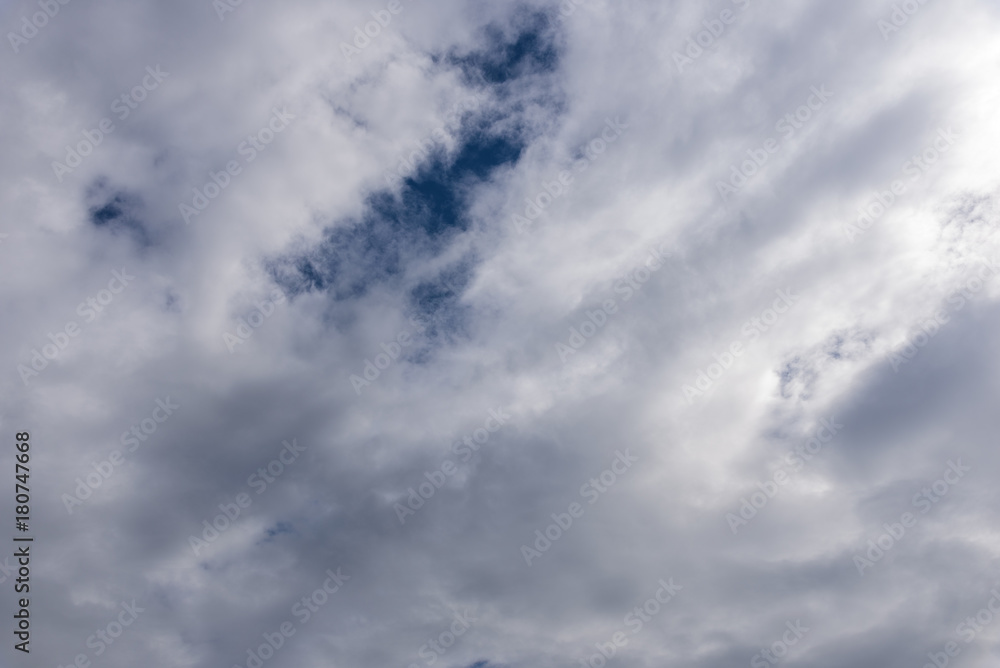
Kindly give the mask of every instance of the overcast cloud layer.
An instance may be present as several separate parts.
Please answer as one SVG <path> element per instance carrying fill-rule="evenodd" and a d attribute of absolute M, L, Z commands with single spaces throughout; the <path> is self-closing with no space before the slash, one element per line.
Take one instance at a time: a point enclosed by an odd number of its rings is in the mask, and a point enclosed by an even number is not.
<path fill-rule="evenodd" d="M 3 540 L 1 666 L 100 667 L 690 667 L 988 668 L 1000 661 L 1000 509 L 997 399 L 1000 364 L 1000 122 L 1000 6 L 990 0 L 662 1 L 305 0 L 7 0 L 0 5 L 0 256 Z M 31 655 L 14 650 L 14 438 L 32 435 Z"/>

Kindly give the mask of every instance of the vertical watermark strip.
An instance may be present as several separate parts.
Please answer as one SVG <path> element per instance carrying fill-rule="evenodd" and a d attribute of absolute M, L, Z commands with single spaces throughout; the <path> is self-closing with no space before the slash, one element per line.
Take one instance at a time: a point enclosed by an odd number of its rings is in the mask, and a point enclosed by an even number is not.
<path fill-rule="evenodd" d="M 30 434 L 26 432 L 18 432 L 15 436 L 15 448 L 17 452 L 15 456 L 15 528 L 22 536 L 15 535 L 13 539 L 13 550 L 18 566 L 17 577 L 14 581 L 14 590 L 17 595 L 17 611 L 14 615 L 15 625 L 13 633 L 16 639 L 20 641 L 15 643 L 14 649 L 26 653 L 30 653 L 30 597 L 30 550 L 33 537 L 29 535 L 30 509 L 30 489 L 29 484 L 30 466 Z"/>

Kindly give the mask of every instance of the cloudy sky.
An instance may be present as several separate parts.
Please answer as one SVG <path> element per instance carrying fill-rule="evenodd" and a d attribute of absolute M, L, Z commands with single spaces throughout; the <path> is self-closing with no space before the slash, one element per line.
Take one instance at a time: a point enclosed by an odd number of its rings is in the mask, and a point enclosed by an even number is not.
<path fill-rule="evenodd" d="M 996 400 L 1000 367 L 1000 123 L 1000 6 L 990 0 L 867 1 L 481 0 L 243 0 L 5 0 L 0 6 L 0 303 L 0 416 L 4 539 L 2 667 L 202 668 L 759 667 L 984 668 L 1000 661 L 1000 547 Z M 31 654 L 15 650 L 16 578 L 13 535 L 31 535 Z M 15 433 L 30 432 L 30 530 L 15 531 Z"/>

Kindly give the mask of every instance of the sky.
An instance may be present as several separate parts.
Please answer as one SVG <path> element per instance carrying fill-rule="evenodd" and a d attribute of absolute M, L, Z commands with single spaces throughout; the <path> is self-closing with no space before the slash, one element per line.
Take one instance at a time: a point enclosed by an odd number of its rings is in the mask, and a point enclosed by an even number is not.
<path fill-rule="evenodd" d="M 0 4 L 0 352 L 0 414 L 4 547 L 0 552 L 1 667 L 447 668 L 616 667 L 988 668 L 1000 661 L 1000 456 L 996 448 L 1000 310 L 999 4 L 989 1 L 534 0 L 287 0 L 6 0 Z M 17 593 L 19 537 L 30 536 L 30 589 Z M 15 529 L 18 481 L 31 488 L 27 526 Z M 28 442 L 30 478 L 15 479 L 19 443 Z M 13 632 L 23 608 L 30 611 L 28 645 Z"/>

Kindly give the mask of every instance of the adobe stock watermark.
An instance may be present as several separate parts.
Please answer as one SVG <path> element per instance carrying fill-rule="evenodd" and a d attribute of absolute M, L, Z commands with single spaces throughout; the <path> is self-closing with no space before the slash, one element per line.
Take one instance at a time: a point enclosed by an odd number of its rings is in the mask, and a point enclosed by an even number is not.
<path fill-rule="evenodd" d="M 786 622 L 786 629 L 779 640 L 772 643 L 769 648 L 763 649 L 751 659 L 750 664 L 753 668 L 768 668 L 778 665 L 789 653 L 791 648 L 795 646 L 803 639 L 810 629 L 802 625 L 801 620 L 796 620 L 794 623 L 790 621 Z"/>
<path fill-rule="evenodd" d="M 369 386 L 380 377 L 381 373 L 390 367 L 401 356 L 403 349 L 408 347 L 414 343 L 414 333 L 407 328 L 398 333 L 396 337 L 388 343 L 381 342 L 380 347 L 382 351 L 374 356 L 374 360 L 366 358 L 361 375 L 351 374 L 348 378 L 356 394 L 360 396 L 363 389 Z M 427 329 L 428 321 L 421 316 L 414 316 L 409 319 L 409 323 L 418 334 L 424 333 Z"/>
<path fill-rule="evenodd" d="M 292 606 L 290 612 L 296 619 L 299 627 L 304 626 L 320 611 L 351 577 L 342 573 L 339 566 L 335 572 L 331 569 L 325 571 L 326 579 L 312 593 L 303 597 Z M 255 648 L 248 648 L 245 665 L 234 664 L 234 668 L 260 668 L 278 652 L 298 630 L 291 618 L 279 624 L 274 632 L 265 632 L 261 636 L 264 641 Z"/>
<path fill-rule="evenodd" d="M 966 645 L 972 644 L 978 636 L 986 630 L 1000 615 L 1000 591 L 995 587 L 988 593 L 992 595 L 976 613 L 965 618 L 956 628 L 955 632 Z M 930 661 L 924 664 L 923 668 L 947 668 L 953 660 L 961 654 L 964 648 L 955 641 L 948 641 L 940 651 L 929 652 L 927 656 Z"/>
<path fill-rule="evenodd" d="M 683 74 L 684 68 L 691 65 L 703 55 L 705 49 L 710 48 L 725 32 L 728 26 L 735 23 L 737 16 L 731 9 L 725 9 L 720 12 L 719 17 L 701 22 L 705 29 L 691 35 L 687 40 L 687 46 L 683 54 L 676 50 L 672 56 L 679 73 Z M 733 4 L 738 5 L 742 12 L 750 7 L 750 0 L 730 0 Z"/>
<path fill-rule="evenodd" d="M 280 289 L 274 288 L 270 294 L 270 298 L 255 302 L 255 308 L 246 317 L 240 318 L 233 334 L 226 331 L 223 335 L 223 340 L 230 353 L 234 353 L 238 346 L 247 342 L 253 335 L 276 311 L 276 306 L 286 303 L 286 296 Z"/>
<path fill-rule="evenodd" d="M 565 344 L 561 341 L 554 345 L 562 363 L 566 363 L 570 357 L 580 351 L 607 323 L 610 317 L 619 312 L 619 306 L 615 298 L 611 297 L 595 309 L 587 310 L 587 318 L 577 327 L 569 327 L 570 334 Z M 643 265 L 628 272 L 614 283 L 613 288 L 615 294 L 621 294 L 623 303 L 629 302 L 651 278 L 654 273 L 663 267 L 672 254 L 664 250 L 665 242 L 658 247 L 648 249 L 648 257 Z"/>
<path fill-rule="evenodd" d="M 574 521 L 583 517 L 586 509 L 581 503 L 572 502 L 565 513 L 554 513 L 550 515 L 555 522 L 545 527 L 544 532 L 540 529 L 534 531 L 536 538 L 533 548 L 527 545 L 522 545 L 520 551 L 528 566 L 532 566 L 532 561 L 542 557 L 562 535 L 573 526 Z M 623 452 L 617 449 L 615 458 L 609 466 L 588 482 L 583 484 L 579 491 L 580 496 L 588 500 L 588 505 L 592 505 L 616 483 L 620 477 L 629 471 L 638 458 L 630 453 L 630 448 Z"/>
<path fill-rule="evenodd" d="M 93 654 L 95 658 L 100 657 L 107 651 L 138 618 L 145 609 L 137 606 L 135 598 L 129 603 L 121 602 L 120 606 L 122 609 L 115 618 L 87 638 L 86 643 L 87 648 L 94 650 Z M 72 662 L 68 663 L 65 668 L 90 668 L 92 662 L 87 653 L 80 653 L 75 656 Z M 58 668 L 64 668 L 61 664 Z"/>
<path fill-rule="evenodd" d="M 218 505 L 221 512 L 209 519 L 203 520 L 202 524 L 204 528 L 200 539 L 193 534 L 189 535 L 189 545 L 196 557 L 232 527 L 244 511 L 252 505 L 253 499 L 247 492 L 239 492 L 233 502 L 224 502 Z M 306 447 L 297 445 L 297 439 L 293 438 L 291 442 L 283 441 L 283 446 L 278 455 L 265 466 L 260 468 L 248 477 L 246 485 L 254 490 L 257 495 L 262 494 L 268 489 L 268 485 L 274 483 L 299 457 Z"/>
<path fill-rule="evenodd" d="M 372 10 L 370 14 L 374 20 L 365 23 L 363 29 L 360 25 L 354 28 L 353 47 L 345 42 L 341 42 L 340 47 L 343 56 L 349 61 L 354 56 L 358 55 L 372 43 L 392 22 L 394 17 L 402 13 L 405 8 L 400 0 L 390 0 L 384 9 Z"/>
<path fill-rule="evenodd" d="M 849 242 L 853 244 L 860 237 L 866 234 L 871 228 L 909 189 L 909 185 L 901 179 L 895 179 L 887 190 L 877 191 L 875 195 L 869 198 L 869 203 L 858 210 L 858 217 L 855 223 L 844 226 L 843 230 Z M 901 167 L 902 174 L 908 176 L 911 184 L 920 180 L 943 155 L 947 153 L 956 142 L 959 135 L 950 128 L 948 130 L 938 129 L 936 138 L 933 143 L 918 153 L 911 156 Z"/>
<path fill-rule="evenodd" d="M 928 345 L 944 325 L 951 321 L 951 317 L 943 309 L 939 309 L 929 318 L 924 319 L 918 324 L 918 329 L 906 342 L 901 348 L 894 350 L 887 354 L 888 361 L 897 374 L 902 365 L 914 360 L 922 348 Z M 946 299 L 947 303 L 955 307 L 954 311 L 959 311 L 979 292 L 984 289 L 986 279 L 998 273 L 998 268 L 993 264 L 983 261 L 976 275 L 966 281 L 963 286 L 951 292 Z"/>
<path fill-rule="evenodd" d="M 438 468 L 424 473 L 426 480 L 413 487 L 409 487 L 405 506 L 398 501 L 392 506 L 401 525 L 404 525 L 407 517 L 415 514 L 435 495 L 437 490 L 441 489 L 449 478 L 458 472 L 458 466 L 450 459 L 446 459 Z M 499 431 L 512 417 L 501 407 L 491 410 L 482 427 L 476 429 L 470 434 L 466 434 L 461 441 L 454 442 L 451 447 L 453 453 L 460 456 L 463 463 L 469 461 L 473 455 L 489 442 L 492 434 Z"/>
<path fill-rule="evenodd" d="M 80 506 L 93 495 L 95 491 L 101 487 L 126 460 L 126 453 L 133 453 L 157 431 L 160 425 L 167 421 L 181 406 L 172 402 L 169 396 L 163 399 L 156 399 L 155 407 L 150 414 L 121 434 L 120 442 L 126 451 L 116 449 L 111 452 L 108 459 L 90 463 L 94 471 L 75 479 L 77 485 L 73 494 L 63 493 L 61 499 L 68 513 L 72 515 L 76 506 Z"/>
<path fill-rule="evenodd" d="M 67 349 L 71 341 L 82 333 L 82 327 L 76 320 L 71 320 L 54 333 L 50 332 L 46 335 L 50 342 L 41 346 L 41 352 L 35 348 L 31 349 L 30 367 L 19 363 L 17 370 L 25 386 L 29 386 L 29 380 L 38 376 Z M 86 299 L 77 306 L 76 313 L 84 319 L 84 324 L 92 323 L 114 301 L 116 296 L 122 293 L 135 277 L 128 274 L 124 267 L 121 271 L 113 270 L 111 280 L 107 283 L 108 287 L 97 292 L 95 296 Z"/>
<path fill-rule="evenodd" d="M 52 161 L 52 168 L 58 182 L 62 183 L 64 177 L 83 164 L 84 159 L 92 154 L 98 145 L 103 143 L 104 139 L 115 131 L 114 121 L 108 116 L 99 121 L 94 129 L 87 129 L 82 132 L 83 139 L 77 142 L 75 146 L 67 145 L 64 162 Z M 170 76 L 170 72 L 163 72 L 158 63 L 155 67 L 147 66 L 141 82 L 112 101 L 110 108 L 116 115 L 120 121 L 124 121 L 144 101 L 152 91 L 156 90 L 165 79 Z"/>
<path fill-rule="evenodd" d="M 718 382 L 745 352 L 744 341 L 739 339 L 731 342 L 729 346 L 720 353 L 712 354 L 716 361 L 703 370 L 699 371 L 693 384 L 684 384 L 681 389 L 687 403 L 691 405 L 696 397 L 700 397 Z M 794 308 L 800 298 L 789 288 L 775 290 L 777 297 L 770 308 L 764 309 L 758 317 L 753 317 L 742 326 L 741 333 L 748 343 L 754 341 L 776 324 L 782 316 Z"/>
<path fill-rule="evenodd" d="M 801 470 L 821 452 L 825 445 L 829 444 L 844 427 L 833 418 L 822 418 L 813 436 L 807 441 L 785 455 L 785 461 L 790 470 L 779 468 L 774 472 L 770 480 L 755 483 L 759 490 L 746 497 L 739 498 L 741 503 L 738 513 L 731 512 L 726 515 L 727 524 L 735 536 L 739 529 L 747 525 L 778 494 L 780 487 L 790 483 L 792 474 Z"/>
<path fill-rule="evenodd" d="M 676 584 L 671 576 L 668 582 L 661 578 L 658 582 L 659 587 L 651 597 L 625 615 L 623 623 L 631 632 L 633 636 L 637 634 L 657 615 L 663 610 L 666 605 L 674 599 L 683 586 Z M 604 668 L 608 661 L 614 657 L 622 647 L 627 646 L 629 639 L 624 631 L 618 631 L 613 633 L 608 641 L 595 643 L 595 648 L 599 651 L 580 661 L 581 668 Z"/>
<path fill-rule="evenodd" d="M 887 19 L 879 19 L 877 24 L 884 41 L 888 41 L 893 33 L 898 32 L 909 20 L 913 16 L 930 0 L 905 0 L 900 4 L 893 4 L 893 10 Z"/>
<path fill-rule="evenodd" d="M 431 638 L 419 648 L 418 654 L 424 661 L 427 666 L 433 665 L 438 659 L 443 658 L 462 636 L 471 629 L 473 625 L 479 621 L 468 609 L 461 613 L 454 613 L 452 622 L 446 630 Z M 412 662 L 407 668 L 420 668 L 418 664 Z"/>
<path fill-rule="evenodd" d="M 209 172 L 210 179 L 199 188 L 193 188 L 193 197 L 190 204 L 183 202 L 178 205 L 186 225 L 206 210 L 212 201 L 216 199 L 232 182 L 234 178 L 242 173 L 245 166 L 253 162 L 275 139 L 277 135 L 285 131 L 296 117 L 283 109 L 272 108 L 272 116 L 264 126 L 254 134 L 248 135 L 246 139 L 238 145 L 236 151 L 238 155 L 243 157 L 243 164 L 234 159 L 226 163 L 225 169 L 218 172 Z"/>
<path fill-rule="evenodd" d="M 860 576 L 864 576 L 864 571 L 873 567 L 877 563 L 905 537 L 908 529 L 912 529 L 918 524 L 920 517 L 910 512 L 902 513 L 898 522 L 893 524 L 883 523 L 884 532 L 875 539 L 868 541 L 868 549 L 863 555 L 855 554 L 853 562 Z M 935 481 L 912 497 L 912 506 L 920 509 L 921 516 L 931 511 L 967 473 L 971 471 L 971 467 L 962 465 L 960 458 L 955 461 L 950 461 L 941 478 Z"/>
<path fill-rule="evenodd" d="M 811 93 L 804 103 L 792 112 L 788 113 L 776 122 L 775 130 L 782 133 L 783 139 L 779 140 L 769 137 L 760 146 L 746 150 L 748 158 L 739 165 L 731 164 L 729 182 L 716 181 L 717 189 L 724 203 L 741 189 L 760 172 L 774 154 L 781 150 L 783 141 L 788 141 L 814 117 L 814 113 L 819 112 L 833 95 L 823 84 L 818 89 L 815 85 L 810 88 Z"/>
<path fill-rule="evenodd" d="M 555 200 L 567 192 L 574 179 L 573 173 L 564 169 L 552 181 L 542 182 L 541 187 L 534 197 L 525 198 L 526 205 L 522 214 L 513 214 L 512 223 L 518 234 L 524 234 Z M 615 143 L 629 126 L 627 123 L 622 122 L 620 116 L 616 116 L 614 120 L 606 119 L 605 126 L 599 135 L 578 149 L 577 154 L 581 156 L 572 163 L 572 169 L 578 174 L 584 173 L 598 158 L 606 152 L 610 144 Z"/>
<path fill-rule="evenodd" d="M 30 16 L 22 15 L 20 28 L 17 33 L 10 31 L 7 36 L 14 53 L 18 54 L 21 48 L 37 35 L 60 11 L 62 7 L 68 5 L 71 0 L 38 0 L 37 4 L 43 11 L 36 12 Z"/>

